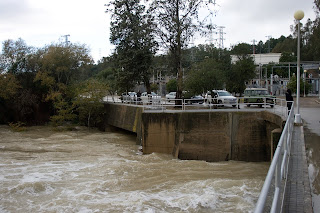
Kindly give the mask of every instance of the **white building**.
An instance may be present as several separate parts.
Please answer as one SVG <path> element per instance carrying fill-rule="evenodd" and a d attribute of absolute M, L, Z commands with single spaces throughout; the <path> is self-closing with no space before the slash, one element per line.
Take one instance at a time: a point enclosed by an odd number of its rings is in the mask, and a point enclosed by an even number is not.
<path fill-rule="evenodd" d="M 263 65 L 271 63 L 279 63 L 279 60 L 281 56 L 281 53 L 267 53 L 265 54 L 250 54 L 250 55 L 254 60 L 255 65 Z M 231 55 L 231 63 L 235 64 L 234 63 L 239 60 L 237 55 Z"/>

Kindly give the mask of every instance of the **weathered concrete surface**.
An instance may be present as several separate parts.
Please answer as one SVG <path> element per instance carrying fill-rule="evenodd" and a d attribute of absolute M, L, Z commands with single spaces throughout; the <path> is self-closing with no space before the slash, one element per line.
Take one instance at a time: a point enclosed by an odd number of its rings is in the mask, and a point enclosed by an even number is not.
<path fill-rule="evenodd" d="M 171 154 L 180 159 L 215 161 L 235 160 L 242 161 L 269 161 L 271 157 L 271 132 L 275 129 L 282 128 L 283 122 L 281 117 L 266 111 L 260 111 L 248 112 L 234 111 L 190 112 L 158 113 L 143 113 L 141 107 L 117 104 L 105 104 L 105 108 L 107 113 L 106 124 L 137 133 L 137 144 L 141 144 L 143 148 L 143 153 L 148 154 L 154 152 Z"/>
<path fill-rule="evenodd" d="M 142 107 L 136 107 L 131 105 L 113 104 L 105 104 L 106 115 L 105 122 L 106 124 L 110 125 L 127 130 L 132 132 L 137 133 L 139 129 L 142 111 Z"/>
<path fill-rule="evenodd" d="M 110 126 L 120 128 L 137 134 L 137 138 L 136 142 L 137 144 L 141 144 L 141 115 L 143 110 L 141 107 L 137 107 L 132 105 L 126 105 L 120 104 L 106 103 L 104 105 L 106 113 L 105 121 L 104 125 L 104 129 L 107 130 Z"/>
<path fill-rule="evenodd" d="M 153 152 L 164 153 L 174 154 L 175 145 L 175 141 L 179 134 L 177 134 L 177 126 L 179 123 L 179 117 L 177 113 L 170 114 L 162 113 L 155 113 L 149 114 L 142 113 L 142 119 L 145 124 L 146 125 L 142 125 L 142 139 L 143 153 L 148 154 Z"/>
<path fill-rule="evenodd" d="M 197 112 L 161 113 L 142 113 L 142 143 L 144 153 L 160 152 L 169 153 L 180 159 L 190 159 L 212 161 L 237 160 L 240 161 L 269 161 L 271 149 L 271 131 L 282 126 L 282 119 L 276 115 L 266 112 L 243 112 L 231 111 L 229 112 Z"/>

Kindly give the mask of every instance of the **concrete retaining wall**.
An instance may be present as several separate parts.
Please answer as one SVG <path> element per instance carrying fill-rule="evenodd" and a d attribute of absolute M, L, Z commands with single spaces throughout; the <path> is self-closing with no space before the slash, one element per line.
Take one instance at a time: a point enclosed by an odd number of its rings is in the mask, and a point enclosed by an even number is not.
<path fill-rule="evenodd" d="M 271 149 L 272 131 L 278 128 L 282 128 L 283 122 L 282 117 L 266 111 L 254 112 L 228 111 L 196 112 L 154 113 L 143 113 L 141 107 L 130 106 L 126 105 L 107 104 L 105 105 L 107 113 L 106 123 L 123 129 L 137 133 L 137 143 L 142 145 L 144 154 L 155 152 L 171 154 L 180 159 L 215 161 L 233 160 L 242 161 L 270 161 Z"/>
<path fill-rule="evenodd" d="M 106 127 L 109 125 L 113 126 L 129 131 L 136 133 L 139 132 L 141 125 L 141 120 L 142 108 L 131 105 L 115 104 L 105 104 L 104 106 L 106 111 L 106 115 L 105 122 Z"/>
<path fill-rule="evenodd" d="M 276 118 L 277 116 L 271 113 L 265 112 L 235 112 L 204 112 L 156 113 L 142 113 L 142 143 L 144 153 L 160 152 L 169 153 L 180 159 L 190 159 L 212 161 L 236 160 L 239 161 L 269 161 L 271 150 L 271 131 L 282 126 L 282 120 Z M 279 121 L 275 123 L 269 121 Z"/>

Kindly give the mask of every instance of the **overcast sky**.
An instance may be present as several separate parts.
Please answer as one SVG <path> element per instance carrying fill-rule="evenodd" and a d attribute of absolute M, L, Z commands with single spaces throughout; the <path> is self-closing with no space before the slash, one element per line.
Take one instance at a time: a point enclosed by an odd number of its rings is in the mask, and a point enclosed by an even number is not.
<path fill-rule="evenodd" d="M 87 44 L 91 51 L 93 58 L 97 60 L 104 56 L 108 56 L 112 51 L 112 47 L 109 41 L 109 15 L 104 12 L 106 8 L 104 5 L 109 0 L 10 0 L 0 0 L 0 42 L 10 39 L 15 39 L 22 38 L 29 46 L 42 47 L 53 42 L 65 41 L 64 35 L 69 35 L 68 40 L 74 43 Z M 216 0 L 217 4 L 214 8 L 216 15 L 212 17 L 212 22 L 218 26 L 223 26 L 224 38 L 224 47 L 229 47 L 240 42 L 252 43 L 253 40 L 266 42 L 268 35 L 278 39 L 282 35 L 287 36 L 291 34 L 290 27 L 294 22 L 293 15 L 295 11 L 300 9 L 304 11 L 305 17 L 302 21 L 304 24 L 308 18 L 315 20 L 315 14 L 313 8 L 313 0 Z M 205 41 L 209 42 L 209 38 L 204 38 L 200 39 L 195 39 L 194 43 L 203 43 L 200 41 Z M 218 39 L 219 35 L 214 33 L 214 39 Z"/>

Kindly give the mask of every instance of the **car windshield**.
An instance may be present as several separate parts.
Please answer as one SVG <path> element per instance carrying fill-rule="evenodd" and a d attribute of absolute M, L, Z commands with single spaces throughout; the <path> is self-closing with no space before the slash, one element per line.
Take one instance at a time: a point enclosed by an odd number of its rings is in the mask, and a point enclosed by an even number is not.
<path fill-rule="evenodd" d="M 245 90 L 244 94 L 248 96 L 255 96 L 268 95 L 268 91 L 266 90 Z"/>
<path fill-rule="evenodd" d="M 222 92 L 218 92 L 219 96 L 232 96 L 229 92 L 225 91 L 220 91 Z"/>
<path fill-rule="evenodd" d="M 268 91 L 266 90 L 256 90 L 256 92 L 255 90 L 253 94 L 256 95 L 268 95 Z"/>

